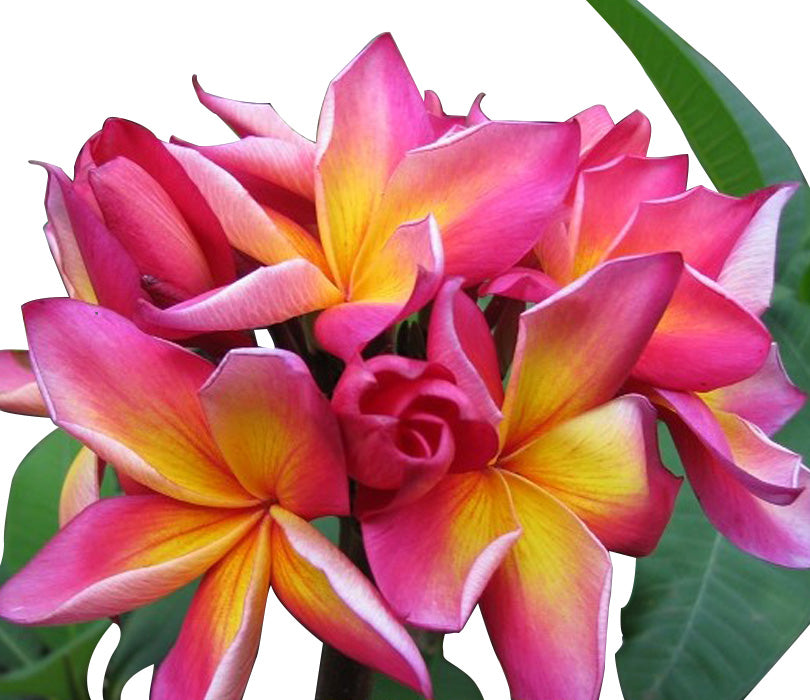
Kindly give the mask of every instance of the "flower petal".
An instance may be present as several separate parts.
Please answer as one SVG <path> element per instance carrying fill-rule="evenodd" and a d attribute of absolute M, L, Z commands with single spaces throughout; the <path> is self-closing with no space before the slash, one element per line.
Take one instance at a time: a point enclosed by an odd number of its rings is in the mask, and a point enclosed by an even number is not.
<path fill-rule="evenodd" d="M 46 209 L 49 221 L 46 230 L 48 241 L 69 294 L 82 301 L 100 304 L 127 316 L 131 314 L 137 299 L 143 295 L 140 275 L 134 262 L 121 244 L 110 232 L 92 208 L 79 196 L 63 171 L 51 165 L 41 163 L 48 173 L 48 185 L 46 193 Z"/>
<path fill-rule="evenodd" d="M 219 117 L 241 138 L 251 136 L 260 136 L 276 138 L 293 143 L 302 148 L 308 148 L 314 152 L 315 144 L 296 132 L 284 122 L 270 104 L 262 103 L 253 103 L 234 100 L 213 95 L 204 91 L 195 74 L 192 78 L 193 85 L 198 98 L 203 105 Z"/>
<path fill-rule="evenodd" d="M 611 399 L 624 382 L 650 337 L 668 302 L 682 270 L 681 258 L 676 252 L 609 261 L 522 315 L 514 362 L 503 406 L 502 438 L 503 454 L 507 455 L 526 444 L 542 430 Z"/>
<path fill-rule="evenodd" d="M 179 335 L 218 330 L 238 330 L 264 327 L 340 303 L 343 299 L 341 293 L 315 265 L 304 259 L 295 259 L 265 267 L 261 267 L 232 283 L 163 310 L 144 302 L 139 309 L 139 319 L 165 331 L 174 330 Z"/>
<path fill-rule="evenodd" d="M 214 438 L 234 473 L 246 489 L 260 500 L 278 502 L 282 507 L 308 519 L 329 515 L 347 515 L 349 510 L 346 468 L 338 423 L 329 402 L 318 388 L 303 360 L 295 354 L 282 350 L 257 348 L 230 351 L 200 393 L 201 398 Z"/>
<path fill-rule="evenodd" d="M 441 364 L 452 372 L 459 386 L 479 409 L 482 418 L 497 426 L 502 416 L 500 410 L 503 399 L 503 390 L 496 351 L 486 320 L 477 305 L 462 290 L 462 279 L 456 278 L 445 283 L 435 300 L 431 315 L 428 337 L 428 360 Z"/>
<path fill-rule="evenodd" d="M 417 502 L 380 513 L 364 520 L 362 527 L 367 556 L 376 582 L 383 595 L 405 621 L 416 626 L 445 631 L 458 631 L 464 626 L 491 576 L 520 534 L 506 487 L 501 477 L 492 470 L 450 474 Z"/>
<path fill-rule="evenodd" d="M 32 358 L 53 421 L 82 441 L 106 461 L 156 491 L 177 498 L 208 505 L 239 506 L 254 502 L 227 468 L 209 432 L 197 394 L 213 369 L 210 363 L 188 351 L 139 331 L 133 324 L 109 310 L 71 300 L 55 299 L 27 303 L 24 310 Z"/>
<path fill-rule="evenodd" d="M 607 552 L 575 515 L 542 490 L 519 477 L 506 474 L 507 482 L 524 532 L 492 578 L 482 598 L 481 608 L 490 638 L 506 674 L 512 697 L 527 700 L 562 698 L 569 700 L 595 700 L 599 695 L 604 668 L 608 609 L 611 580 L 611 564 Z"/>
<path fill-rule="evenodd" d="M 645 115 L 639 111 L 635 111 L 616 124 L 603 135 L 584 156 L 580 166 L 581 170 L 597 167 L 605 164 L 617 157 L 625 155 L 646 157 L 651 135 L 651 124 Z"/>
<path fill-rule="evenodd" d="M 806 399 L 806 394 L 792 383 L 786 373 L 780 357 L 777 344 L 773 343 L 765 363 L 757 373 L 740 382 L 703 394 L 701 398 L 714 410 L 736 414 L 757 426 L 770 436 L 776 432 L 801 409 Z"/>
<path fill-rule="evenodd" d="M 528 302 L 539 303 L 558 291 L 561 287 L 558 283 L 546 274 L 538 270 L 519 266 L 515 266 L 505 273 L 482 285 L 479 289 L 479 296 L 495 295 Z"/>
<path fill-rule="evenodd" d="M 59 511 L 59 519 L 60 527 L 64 527 L 79 514 L 91 505 L 100 499 L 100 492 L 101 482 L 105 465 L 89 448 L 83 446 L 76 455 L 67 472 L 60 496 Z"/>
<path fill-rule="evenodd" d="M 582 157 L 588 152 L 614 127 L 614 123 L 607 109 L 602 105 L 595 105 L 575 115 L 571 119 L 579 125 L 581 136 L 580 153 Z"/>
<path fill-rule="evenodd" d="M 669 196 L 682 191 L 686 185 L 688 162 L 684 155 L 665 158 L 649 158 L 624 156 L 603 166 L 582 172 L 579 176 L 568 235 L 576 242 L 575 257 L 569 270 L 557 270 L 556 266 L 550 267 L 540 254 L 544 270 L 559 281 L 570 281 L 602 262 L 642 202 Z M 660 252 L 658 248 L 652 251 L 646 250 L 642 252 Z"/>
<path fill-rule="evenodd" d="M 64 624 L 117 615 L 157 600 L 197 578 L 239 541 L 261 516 L 260 511 L 205 508 L 182 503 L 160 496 L 123 496 L 99 501 L 86 509 L 62 530 L 16 575 L 0 591 L 0 617 L 19 624 Z"/>
<path fill-rule="evenodd" d="M 270 580 L 271 563 L 270 552 L 270 520 L 266 519 L 258 526 L 205 575 L 195 595 L 175 644 L 155 673 L 150 698 L 154 700 L 241 700 L 248 682 L 258 649 Z"/>
<path fill-rule="evenodd" d="M 688 391 L 707 391 L 738 382 L 756 373 L 766 360 L 772 341 L 770 334 L 761 321 L 737 303 L 719 285 L 686 265 L 671 301 L 633 373 L 638 378 L 655 386 Z"/>
<path fill-rule="evenodd" d="M 689 480 L 708 518 L 721 533 L 742 550 L 773 563 L 788 567 L 807 568 L 810 564 L 810 473 L 801 463 L 801 457 L 772 442 L 753 425 L 736 416 L 719 412 L 715 414 L 727 447 L 725 451 L 717 448 L 706 429 L 701 431 L 683 420 L 684 410 L 679 406 L 679 417 L 669 416 L 668 424 L 684 465 Z M 764 499 L 750 483 L 761 484 L 764 479 L 793 483 L 799 495 L 780 504 L 774 498 Z M 788 494 L 790 489 L 775 484 L 774 489 Z"/>
<path fill-rule="evenodd" d="M 320 232 L 327 257 L 336 279 L 344 287 L 348 286 L 351 270 L 373 211 L 391 173 L 407 151 L 429 142 L 433 136 L 433 131 L 421 96 L 390 34 L 383 34 L 371 42 L 330 84 L 322 109 L 318 129 L 316 196 Z M 400 219 L 389 234 L 400 224 L 426 216 L 430 211 Z"/>
<path fill-rule="evenodd" d="M 489 122 L 465 130 L 407 154 L 391 177 L 379 206 L 369 225 L 369 231 L 357 268 L 372 264 L 378 250 L 400 223 L 419 219 L 432 213 L 438 224 L 444 244 L 447 274 L 462 276 L 468 283 L 479 282 L 502 272 L 516 263 L 531 249 L 543 229 L 557 213 L 576 168 L 578 129 L 575 124 Z M 497 232 L 497 245 L 493 245 L 493 232 Z"/>
<path fill-rule="evenodd" d="M 37 384 L 35 375 L 32 368 L 28 352 L 21 350 L 1 350 L 0 355 L 0 410 L 23 415 L 42 416 L 48 416 L 48 411 Z"/>
<path fill-rule="evenodd" d="M 156 180 L 178 210 L 194 235 L 204 255 L 216 285 L 223 284 L 233 279 L 235 275 L 234 261 L 222 228 L 207 202 L 163 143 L 144 127 L 129 121 L 115 118 L 106 120 L 103 128 L 92 142 L 92 157 L 99 166 L 119 156 L 127 159 L 138 165 Z"/>
<path fill-rule="evenodd" d="M 432 696 L 430 678 L 421 656 L 414 642 L 389 609 L 374 587 L 342 553 L 315 529 L 293 514 L 276 506 L 270 508 L 273 520 L 272 539 L 273 564 L 272 586 L 279 599 L 301 623 L 326 643 L 359 662 L 383 672 L 428 697 Z"/>
<path fill-rule="evenodd" d="M 645 398 L 635 395 L 621 397 L 557 425 L 521 450 L 498 463 L 498 467 L 521 475 L 563 503 L 586 524 L 608 549 L 632 556 L 646 556 L 655 548 L 671 516 L 680 481 L 662 466 L 658 453 L 655 410 Z"/>

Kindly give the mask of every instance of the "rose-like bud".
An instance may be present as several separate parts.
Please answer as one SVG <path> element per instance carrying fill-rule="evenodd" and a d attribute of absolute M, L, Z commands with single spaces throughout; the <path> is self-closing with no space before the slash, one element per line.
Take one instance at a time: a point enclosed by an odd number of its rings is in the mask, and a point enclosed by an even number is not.
<path fill-rule="evenodd" d="M 359 483 L 355 507 L 358 514 L 365 515 L 414 500 L 428 491 L 448 472 L 464 471 L 482 468 L 497 453 L 498 437 L 495 428 L 483 419 L 464 391 L 458 386 L 452 373 L 441 364 L 387 355 L 349 365 L 334 392 L 333 405 L 340 419 L 347 449 L 350 476 Z"/>

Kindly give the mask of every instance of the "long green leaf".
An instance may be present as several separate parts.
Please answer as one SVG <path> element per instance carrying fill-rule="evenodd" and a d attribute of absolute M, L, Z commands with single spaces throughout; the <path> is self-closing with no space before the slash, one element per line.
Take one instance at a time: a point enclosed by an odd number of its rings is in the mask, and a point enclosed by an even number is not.
<path fill-rule="evenodd" d="M 45 628 L 25 628 L 6 623 L 0 624 L 0 697 L 12 698 L 29 697 L 44 697 L 50 700 L 88 700 L 87 669 L 94 648 L 109 624 L 106 620 L 90 624 Z M 0 579 L 5 580 L 21 568 L 58 530 L 58 501 L 65 474 L 79 447 L 78 443 L 61 431 L 55 431 L 38 444 L 21 463 L 12 481 L 5 528 L 3 560 L 0 566 Z"/>
<path fill-rule="evenodd" d="M 707 521 L 691 491 L 684 489 L 672 522 L 654 555 L 638 562 L 633 595 L 622 615 L 623 645 L 616 657 L 624 696 L 630 700 L 738 700 L 747 694 L 810 623 L 810 571 L 795 571 L 773 566 L 742 553 L 717 533 Z M 788 372 L 801 387 L 810 388 L 810 307 L 795 300 L 784 289 L 779 289 L 767 320 L 781 348 Z M 779 434 L 778 441 L 803 454 L 810 454 L 810 407 L 806 406 Z M 665 454 L 668 463 L 678 459 L 669 443 Z"/>
<path fill-rule="evenodd" d="M 782 277 L 796 252 L 810 244 L 810 194 L 804 176 L 789 147 L 756 108 L 718 69 L 636 0 L 587 0 L 616 32 L 636 57 L 679 123 L 697 157 L 718 190 L 729 194 L 742 195 L 767 185 L 785 181 L 796 181 L 805 183 L 785 211 L 780 231 L 779 268 Z"/>

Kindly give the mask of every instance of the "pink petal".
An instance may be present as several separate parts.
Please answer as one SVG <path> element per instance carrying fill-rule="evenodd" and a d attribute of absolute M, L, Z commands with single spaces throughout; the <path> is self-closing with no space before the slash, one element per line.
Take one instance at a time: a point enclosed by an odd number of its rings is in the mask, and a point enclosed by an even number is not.
<path fill-rule="evenodd" d="M 765 363 L 757 373 L 740 382 L 717 389 L 702 396 L 703 400 L 714 410 L 737 414 L 742 418 L 756 425 L 768 435 L 775 433 L 801 409 L 806 399 L 806 394 L 792 383 L 788 377 L 782 364 L 777 345 L 773 343 Z"/>
<path fill-rule="evenodd" d="M 584 155 L 580 166 L 582 170 L 593 168 L 606 164 L 618 156 L 646 156 L 651 136 L 651 126 L 648 118 L 639 111 L 635 111 L 619 122 L 603 135 L 601 139 Z"/>
<path fill-rule="evenodd" d="M 258 649 L 270 580 L 271 561 L 270 552 L 270 520 L 266 518 L 260 524 L 205 575 L 189 609 L 177 641 L 155 673 L 150 698 L 156 700 L 241 700 L 250 676 Z"/>
<path fill-rule="evenodd" d="M 774 264 L 776 253 L 776 239 L 782 210 L 798 188 L 798 184 L 788 184 L 760 191 L 751 197 L 768 197 L 754 215 L 729 255 L 718 277 L 718 281 L 738 302 L 755 315 L 760 315 L 769 307 L 774 281 Z"/>
<path fill-rule="evenodd" d="M 514 361 L 503 407 L 504 418 L 501 433 L 504 455 L 511 454 L 550 426 L 596 406 L 612 398 L 624 382 L 646 345 L 668 302 L 682 270 L 681 258 L 676 252 L 656 255 L 615 260 L 604 264 L 522 315 Z"/>
<path fill-rule="evenodd" d="M 160 309 L 144 302 L 139 308 L 138 319 L 166 331 L 175 330 L 179 336 L 217 330 L 236 330 L 260 328 L 342 302 L 342 294 L 315 265 L 303 259 L 294 259 L 266 267 L 261 267 L 232 283 L 165 309 Z"/>
<path fill-rule="evenodd" d="M 29 357 L 28 352 L 20 350 L 1 350 L 0 355 L 0 410 L 23 415 L 48 416 L 48 411 L 38 387 Z"/>
<path fill-rule="evenodd" d="M 456 278 L 445 283 L 436 298 L 431 315 L 428 337 L 428 358 L 445 366 L 452 372 L 459 386 L 479 409 L 481 417 L 497 426 L 501 418 L 500 407 L 503 401 L 503 390 L 496 351 L 487 322 L 477 305 L 462 290 L 462 279 Z"/>
<path fill-rule="evenodd" d="M 482 597 L 481 608 L 490 638 L 507 677 L 512 697 L 524 700 L 542 700 L 562 698 L 569 700 L 596 700 L 599 695 L 604 668 L 608 609 L 611 581 L 611 563 L 606 551 L 574 514 L 542 490 L 521 478 L 507 474 L 506 478 L 523 532 L 493 577 Z"/>
<path fill-rule="evenodd" d="M 468 283 L 479 282 L 502 272 L 516 263 L 531 249 L 542 230 L 558 212 L 576 167 L 578 129 L 575 124 L 489 122 L 460 132 L 407 154 L 391 178 L 370 224 L 360 263 L 372 258 L 401 222 L 416 220 L 432 213 L 438 224 L 444 244 L 447 274 L 463 276 Z M 493 231 L 497 231 L 497 245 L 492 244 Z"/>
<path fill-rule="evenodd" d="M 88 507 L 100 499 L 100 490 L 105 464 L 88 447 L 82 447 L 76 455 L 67 472 L 60 496 L 59 511 L 59 523 L 62 528 Z"/>
<path fill-rule="evenodd" d="M 810 563 L 810 474 L 801 463 L 801 457 L 773 443 L 753 425 L 732 414 L 716 413 L 715 429 L 721 429 L 726 445 L 725 449 L 720 449 L 707 429 L 694 425 L 692 417 L 679 404 L 677 416 L 670 416 L 668 423 L 689 479 L 708 518 L 717 529 L 742 550 L 778 565 L 806 569 Z M 794 500 L 782 500 L 782 506 L 772 497 L 764 499 L 751 484 L 762 484 L 764 478 L 772 482 L 772 490 L 787 493 L 788 489 L 773 481 L 792 483 L 799 494 Z M 671 400 L 673 392 L 667 392 L 667 398 Z"/>
<path fill-rule="evenodd" d="M 576 242 L 575 258 L 567 275 L 546 263 L 541 254 L 543 269 L 559 281 L 570 281 L 603 261 L 641 203 L 648 200 L 670 196 L 685 189 L 688 163 L 686 157 L 678 156 L 658 159 L 624 156 L 605 165 L 583 172 L 579 176 L 568 235 Z"/>
<path fill-rule="evenodd" d="M 546 274 L 538 270 L 519 266 L 515 266 L 505 273 L 482 285 L 479 291 L 479 296 L 496 295 L 528 302 L 539 303 L 555 293 L 561 288 L 559 284 Z"/>
<path fill-rule="evenodd" d="M 349 514 L 346 468 L 338 423 L 328 401 L 318 388 L 301 358 L 284 350 L 256 348 L 230 351 L 201 391 L 201 400 L 214 437 L 226 460 L 243 486 L 259 500 L 277 502 L 284 508 L 308 519 L 326 515 Z"/>
<path fill-rule="evenodd" d="M 265 104 L 245 102 L 219 97 L 206 92 L 201 87 L 195 74 L 192 78 L 193 85 L 198 98 L 203 105 L 223 120 L 239 137 L 258 136 L 277 138 L 294 144 L 302 149 L 308 149 L 314 152 L 315 147 L 313 143 L 296 132 L 284 122 L 270 104 Z"/>
<path fill-rule="evenodd" d="M 33 363 L 50 413 L 56 423 L 83 442 L 107 462 L 156 491 L 191 502 L 221 506 L 243 506 L 255 502 L 228 470 L 209 432 L 197 394 L 213 369 L 209 362 L 188 351 L 143 333 L 127 320 L 106 309 L 67 299 L 54 299 L 27 303 L 24 312 Z"/>
<path fill-rule="evenodd" d="M 318 130 L 316 197 L 320 232 L 328 260 L 338 282 L 344 286 L 348 283 L 354 261 L 368 227 L 371 214 L 381 195 L 389 177 L 406 152 L 431 141 L 433 133 L 421 96 L 390 34 L 383 34 L 371 42 L 330 84 L 321 113 Z M 431 212 L 425 211 L 421 215 L 399 219 L 389 233 L 402 223 L 423 218 Z"/>
<path fill-rule="evenodd" d="M 150 132 L 140 125 L 121 119 L 108 119 L 93 142 L 92 149 L 93 159 L 100 165 L 118 157 L 126 158 L 142 168 L 153 178 L 167 194 L 193 232 L 204 255 L 216 284 L 222 284 L 233 279 L 235 275 L 233 258 L 222 228 L 208 203 L 188 177 L 181 166 L 162 143 Z"/>
<path fill-rule="evenodd" d="M 658 453 L 655 410 L 645 398 L 635 395 L 621 397 L 559 424 L 516 453 L 498 462 L 498 467 L 521 475 L 564 504 L 586 524 L 608 549 L 637 557 L 650 554 L 656 546 L 671 516 L 680 481 L 662 466 Z"/>
<path fill-rule="evenodd" d="M 614 127 L 614 123 L 607 110 L 603 105 L 595 105 L 575 115 L 571 119 L 579 125 L 581 136 L 580 153 L 582 157 L 586 154 Z"/>
<path fill-rule="evenodd" d="M 365 548 L 374 578 L 382 594 L 404 620 L 416 626 L 446 631 L 457 631 L 463 627 L 488 581 L 520 534 L 505 484 L 500 476 L 492 470 L 450 474 L 421 499 L 409 505 L 385 511 L 363 521 L 362 526 Z"/>
<path fill-rule="evenodd" d="M 192 231 L 168 195 L 149 174 L 136 164 L 119 156 L 90 172 L 89 181 L 101 209 L 108 228 L 121 243 L 135 262 L 141 274 L 154 280 L 154 284 L 167 290 L 161 295 L 176 300 L 182 300 L 210 289 L 214 284 L 206 259 Z"/>
<path fill-rule="evenodd" d="M 204 508 L 182 503 L 160 496 L 124 496 L 99 501 L 87 508 L 54 537 L 25 567 L 0 589 L 0 617 L 18 624 L 66 624 L 117 615 L 157 600 L 197 578 L 241 539 L 260 517 L 259 511 Z"/>
<path fill-rule="evenodd" d="M 301 623 L 326 643 L 362 664 L 375 668 L 428 697 L 432 696 L 430 678 L 419 651 L 411 638 L 391 612 L 374 587 L 342 553 L 315 529 L 293 514 L 275 506 L 270 509 L 273 520 L 272 541 L 273 563 L 272 586 L 279 599 Z"/>
<path fill-rule="evenodd" d="M 707 391 L 738 382 L 758 371 L 766 360 L 772 341 L 770 334 L 762 323 L 734 300 L 715 282 L 686 266 L 670 303 L 634 371 L 634 376 L 655 386 L 690 391 Z"/>
<path fill-rule="evenodd" d="M 48 186 L 46 194 L 46 209 L 49 221 L 45 232 L 69 294 L 79 300 L 100 304 L 127 316 L 131 315 L 137 299 L 143 296 L 140 274 L 134 262 L 118 240 L 117 241 L 91 207 L 77 194 L 68 178 L 61 169 L 42 163 L 48 174 Z"/>

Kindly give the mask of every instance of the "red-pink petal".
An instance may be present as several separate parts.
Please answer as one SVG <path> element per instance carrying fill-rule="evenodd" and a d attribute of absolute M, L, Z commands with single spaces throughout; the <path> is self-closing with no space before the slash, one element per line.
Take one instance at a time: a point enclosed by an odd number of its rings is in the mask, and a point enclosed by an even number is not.
<path fill-rule="evenodd" d="M 301 623 L 326 643 L 362 664 L 375 668 L 428 697 L 432 696 L 430 677 L 416 645 L 372 585 L 350 561 L 347 557 L 311 526 L 293 514 L 275 506 L 270 510 L 273 521 L 272 538 L 273 565 L 272 586 L 279 599 Z"/>
<path fill-rule="evenodd" d="M 100 499 L 100 490 L 105 464 L 88 447 L 82 447 L 72 462 L 65 477 L 60 496 L 59 509 L 59 523 L 62 528 L 88 507 Z"/>
<path fill-rule="evenodd" d="M 519 266 L 515 266 L 505 273 L 486 283 L 479 288 L 479 296 L 496 295 L 528 302 L 539 303 L 558 291 L 562 286 L 546 274 L 538 270 Z"/>
<path fill-rule="evenodd" d="M 651 125 L 646 116 L 639 111 L 635 111 L 616 124 L 603 135 L 583 157 L 580 169 L 594 168 L 607 163 L 617 157 L 626 155 L 635 156 L 646 156 L 651 134 Z"/>
<path fill-rule="evenodd" d="M 48 416 L 48 411 L 36 382 L 36 378 L 32 368 L 28 352 L 21 350 L 1 350 L 0 355 L 0 410 L 23 415 Z"/>
<path fill-rule="evenodd" d="M 491 576 L 520 534 L 506 487 L 501 477 L 492 470 L 449 474 L 431 491 L 414 503 L 377 514 L 363 521 L 362 528 L 366 551 L 375 581 L 386 599 L 403 619 L 417 626 L 446 631 L 457 631 L 463 627 Z"/>

